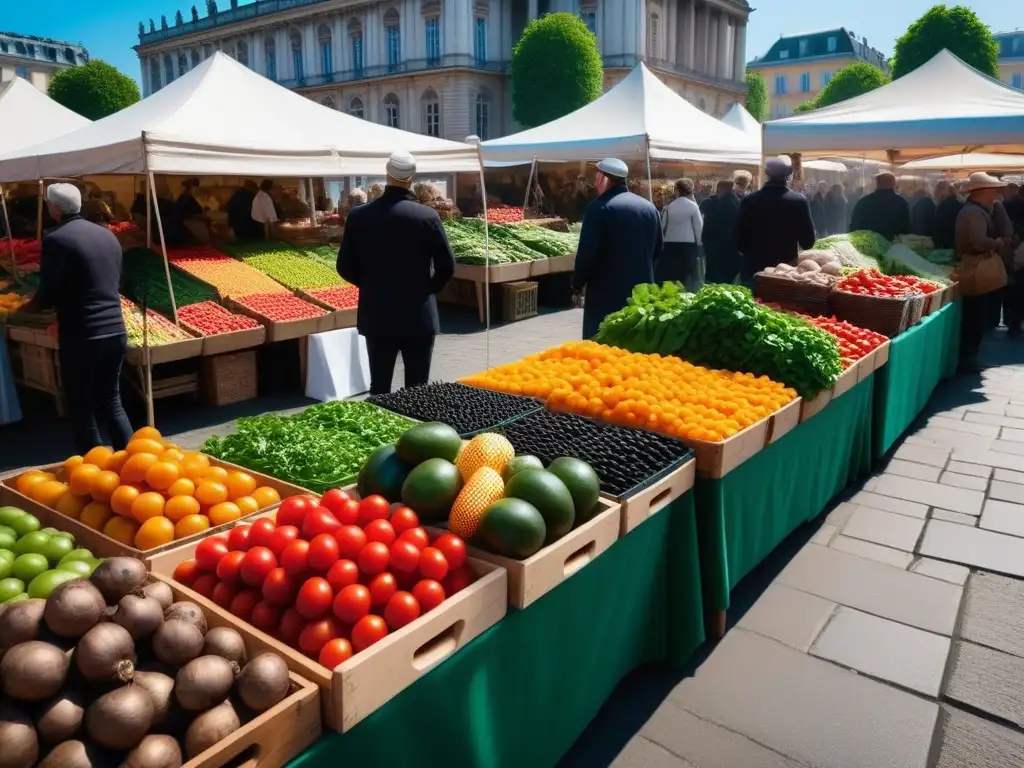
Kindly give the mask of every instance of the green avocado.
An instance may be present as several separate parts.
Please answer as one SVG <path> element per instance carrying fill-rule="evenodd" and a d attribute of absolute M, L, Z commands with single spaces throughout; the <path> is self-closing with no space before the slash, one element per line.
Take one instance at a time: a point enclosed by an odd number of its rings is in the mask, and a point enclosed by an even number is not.
<path fill-rule="evenodd" d="M 597 510 L 600 491 L 600 481 L 592 466 L 581 460 L 570 457 L 561 457 L 554 460 L 548 467 L 548 471 L 557 476 L 566 486 L 572 496 L 575 512 L 575 525 L 581 525 L 591 519 Z"/>
<path fill-rule="evenodd" d="M 453 463 L 440 458 L 429 458 L 410 471 L 402 486 L 401 496 L 402 502 L 411 508 L 419 515 L 421 522 L 428 523 L 440 522 L 446 518 L 463 485 L 460 471 Z"/>
<path fill-rule="evenodd" d="M 493 503 L 485 509 L 472 543 L 489 552 L 503 556 L 518 559 L 527 559 L 544 546 L 547 531 L 544 519 L 540 512 L 531 503 L 515 498 L 503 498 Z"/>
<path fill-rule="evenodd" d="M 462 442 L 457 432 L 450 426 L 439 422 L 429 422 L 415 425 L 402 434 L 395 446 L 398 457 L 410 467 L 415 467 L 427 460 L 435 458 L 443 459 L 449 462 L 454 462 L 462 446 Z"/>
<path fill-rule="evenodd" d="M 409 468 L 398 456 L 394 445 L 387 445 L 376 450 L 369 457 L 359 473 L 357 483 L 358 493 L 362 499 L 370 495 L 379 494 L 392 503 L 397 502 L 401 499 L 402 486 L 409 473 Z"/>
<path fill-rule="evenodd" d="M 515 456 L 508 462 L 503 473 L 503 479 L 506 484 L 513 475 L 524 469 L 544 469 L 543 462 L 537 457 L 532 455 L 524 454 Z"/>
<path fill-rule="evenodd" d="M 575 518 L 573 498 L 565 484 L 557 476 L 546 470 L 524 469 L 512 476 L 506 485 L 505 494 L 506 498 L 517 498 L 528 502 L 534 506 L 544 518 L 546 529 L 545 543 L 549 544 L 565 535 L 572 529 Z"/>

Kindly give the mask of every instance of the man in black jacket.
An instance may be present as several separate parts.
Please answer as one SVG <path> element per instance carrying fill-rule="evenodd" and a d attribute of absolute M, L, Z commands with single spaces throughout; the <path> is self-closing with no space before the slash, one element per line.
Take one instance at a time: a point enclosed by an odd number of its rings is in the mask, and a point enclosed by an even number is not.
<path fill-rule="evenodd" d="M 386 165 L 387 184 L 380 198 L 349 211 L 336 267 L 341 277 L 359 288 L 357 329 L 366 339 L 370 366 L 372 395 L 390 392 L 397 355 L 401 352 L 405 370 L 405 387 L 428 382 L 434 341 L 439 328 L 435 296 L 453 276 L 455 261 L 437 211 L 418 203 L 409 189 L 416 171 L 416 159 L 407 152 L 395 152 Z"/>
<path fill-rule="evenodd" d="M 956 220 L 964 203 L 960 200 L 953 184 L 943 179 L 936 184 L 935 197 L 937 204 L 933 222 L 932 236 L 934 246 L 938 249 L 955 249 L 955 236 Z"/>
<path fill-rule="evenodd" d="M 928 193 L 924 182 L 918 182 L 913 195 L 910 200 L 910 233 L 934 238 L 934 226 L 936 207 L 936 203 Z"/>
<path fill-rule="evenodd" d="M 785 156 L 771 159 L 766 163 L 767 182 L 759 191 L 749 194 L 741 200 L 737 221 L 737 245 L 741 255 L 741 283 L 751 287 L 754 273 L 782 262 L 796 264 L 799 249 L 810 249 L 815 243 L 815 230 L 808 202 L 804 196 L 789 189 L 788 180 L 792 172 L 791 161 Z"/>
<path fill-rule="evenodd" d="M 856 205 L 853 212 L 850 227 L 851 231 L 867 230 L 876 232 L 892 242 L 898 235 L 910 233 L 910 208 L 907 200 L 896 192 L 896 178 L 891 172 L 881 172 L 875 178 L 876 190 L 862 198 Z"/>
<path fill-rule="evenodd" d="M 719 180 L 714 198 L 709 198 L 702 206 L 704 221 L 702 240 L 706 258 L 706 280 L 710 283 L 734 283 L 740 271 L 739 256 L 736 245 L 736 226 L 741 200 L 734 190 L 734 182 L 726 180 Z"/>
<path fill-rule="evenodd" d="M 123 251 L 116 237 L 106 228 L 89 222 L 81 217 L 81 193 L 75 185 L 61 183 L 48 186 L 46 196 L 49 213 L 60 224 L 42 240 L 39 287 L 34 297 L 22 310 L 35 312 L 56 308 L 62 383 L 77 450 L 82 455 L 93 447 L 106 444 L 99 433 L 97 417 L 102 417 L 106 424 L 114 450 L 124 449 L 133 433 L 120 399 L 119 380 L 127 343 L 119 293 Z"/>

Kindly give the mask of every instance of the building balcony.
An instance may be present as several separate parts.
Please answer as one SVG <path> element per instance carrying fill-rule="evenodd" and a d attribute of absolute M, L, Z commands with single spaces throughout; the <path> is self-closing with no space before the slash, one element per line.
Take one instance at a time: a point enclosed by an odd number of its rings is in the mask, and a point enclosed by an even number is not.
<path fill-rule="evenodd" d="M 326 74 L 305 75 L 300 79 L 291 79 L 277 80 L 278 84 L 291 89 L 318 87 L 335 84 L 356 82 L 375 78 L 414 74 L 442 69 L 461 68 L 470 69 L 497 74 L 504 74 L 508 69 L 508 63 L 500 61 L 480 62 L 473 55 L 463 54 L 450 54 L 439 57 L 407 60 L 399 63 L 357 68 Z"/>
<path fill-rule="evenodd" d="M 162 29 L 144 33 L 139 36 L 140 46 L 144 46 L 232 24 L 303 7 L 321 4 L 327 0 L 258 0 L 252 3 L 222 10 L 214 15 Z"/>

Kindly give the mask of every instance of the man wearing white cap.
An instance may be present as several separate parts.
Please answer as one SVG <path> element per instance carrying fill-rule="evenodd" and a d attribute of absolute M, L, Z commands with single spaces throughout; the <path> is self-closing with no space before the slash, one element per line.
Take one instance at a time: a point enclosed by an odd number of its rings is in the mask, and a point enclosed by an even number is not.
<path fill-rule="evenodd" d="M 435 296 L 453 276 L 455 261 L 437 211 L 418 203 L 409 189 L 416 171 L 416 159 L 408 152 L 394 152 L 386 164 L 387 181 L 383 194 L 377 199 L 349 211 L 336 266 L 341 277 L 359 288 L 357 330 L 366 338 L 371 377 L 371 395 L 390 392 L 397 355 L 401 353 L 405 371 L 405 386 L 414 386 L 428 382 L 434 341 L 439 328 Z"/>
<path fill-rule="evenodd" d="M 33 299 L 22 309 L 27 313 L 54 308 L 57 316 L 62 385 L 66 399 L 77 452 L 82 454 L 99 445 L 112 445 L 115 450 L 125 449 L 133 431 L 120 400 L 119 381 L 127 343 L 119 293 L 123 251 L 116 237 L 106 228 L 87 221 L 81 217 L 81 191 L 71 183 L 50 184 L 45 193 L 49 213 L 60 224 L 43 237 L 41 250 L 40 283 Z M 102 439 L 96 417 L 103 418 L 111 441 Z"/>
<path fill-rule="evenodd" d="M 800 249 L 810 249 L 815 241 L 815 230 L 808 201 L 803 195 L 789 189 L 788 182 L 793 168 L 788 157 L 782 156 L 768 160 L 765 168 L 767 181 L 761 189 L 744 197 L 741 202 L 737 219 L 737 245 L 741 255 L 741 284 L 752 286 L 754 273 L 781 262 L 795 264 Z"/>
<path fill-rule="evenodd" d="M 636 285 L 654 282 L 654 262 L 661 253 L 663 242 L 661 222 L 657 209 L 650 201 L 628 191 L 626 184 L 628 169 L 623 161 L 612 157 L 598 162 L 596 185 L 599 197 L 589 203 L 585 210 L 572 281 L 572 287 L 577 296 L 586 290 L 582 337 L 586 340 L 595 336 L 601 323 L 607 315 L 623 308 Z"/>

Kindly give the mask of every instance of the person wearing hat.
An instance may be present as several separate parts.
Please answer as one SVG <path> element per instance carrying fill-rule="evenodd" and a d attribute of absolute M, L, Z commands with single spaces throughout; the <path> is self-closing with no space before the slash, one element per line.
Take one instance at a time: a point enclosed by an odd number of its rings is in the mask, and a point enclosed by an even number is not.
<path fill-rule="evenodd" d="M 357 329 L 366 340 L 371 379 L 371 394 L 390 393 L 397 356 L 402 353 L 406 387 L 424 384 L 428 381 L 435 337 L 439 330 L 436 295 L 454 275 L 455 261 L 440 218 L 435 210 L 419 203 L 409 189 L 416 171 L 416 159 L 408 152 L 394 152 L 386 164 L 386 185 L 380 197 L 350 210 L 337 260 L 337 270 L 341 277 L 359 288 Z"/>
<path fill-rule="evenodd" d="M 765 168 L 767 181 L 760 190 L 747 195 L 741 201 L 737 221 L 737 246 L 741 255 L 741 283 L 752 287 L 754 273 L 783 262 L 795 265 L 800 250 L 810 249 L 815 243 L 815 229 L 807 199 L 799 193 L 789 189 L 788 182 L 792 172 L 792 164 L 787 156 L 768 159 Z"/>
<path fill-rule="evenodd" d="M 586 205 L 572 280 L 574 303 L 586 292 L 582 335 L 584 339 L 594 338 L 605 316 L 624 308 L 636 285 L 654 282 L 654 262 L 662 251 L 663 239 L 661 221 L 657 209 L 649 200 L 628 191 L 626 184 L 628 169 L 624 161 L 608 157 L 597 164 L 596 190 L 599 196 Z"/>
<path fill-rule="evenodd" d="M 876 189 L 859 200 L 854 208 L 851 219 L 850 231 L 868 230 L 874 232 L 893 242 L 898 235 L 910 233 L 910 207 L 908 201 L 896 191 L 896 176 L 889 172 L 881 172 L 875 176 Z"/>
<path fill-rule="evenodd" d="M 59 225 L 44 236 L 41 246 L 40 277 L 39 286 L 32 300 L 21 309 L 27 313 L 56 309 L 62 386 L 66 400 L 77 453 L 82 454 L 99 445 L 112 445 L 115 450 L 125 449 L 133 432 L 120 398 L 119 381 L 127 343 L 119 293 L 122 262 L 122 246 L 108 228 L 87 221 L 81 215 L 82 200 L 80 190 L 72 184 L 51 184 L 46 191 L 47 209 Z M 104 440 L 99 432 L 98 419 L 104 420 L 110 440 Z"/>

